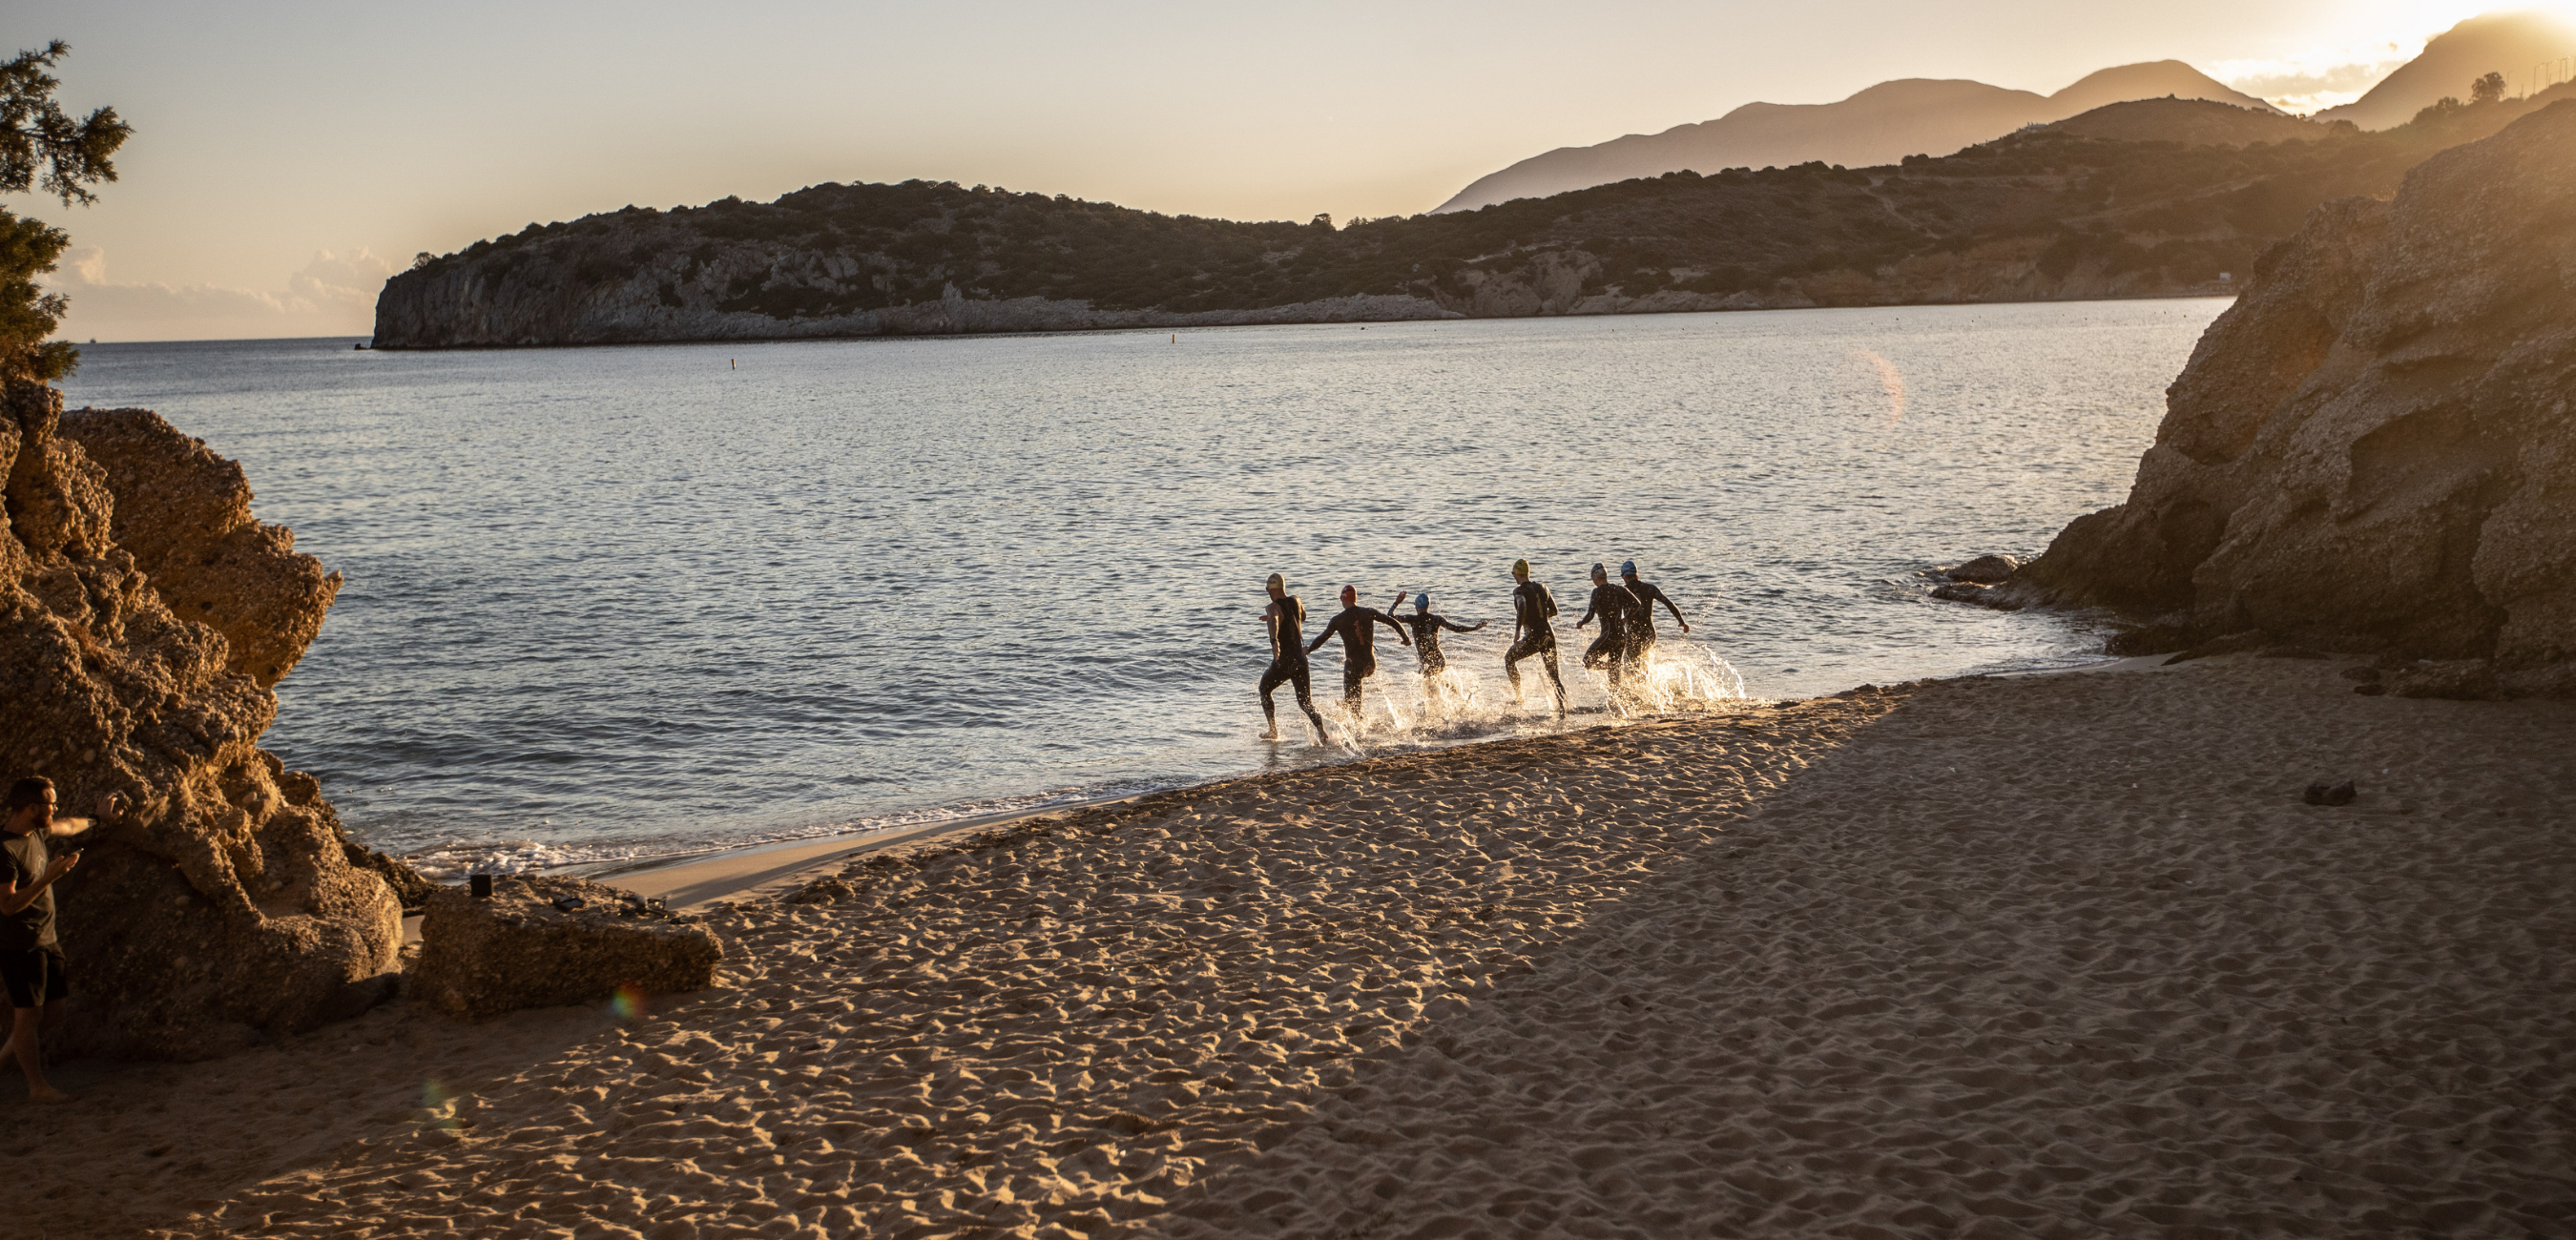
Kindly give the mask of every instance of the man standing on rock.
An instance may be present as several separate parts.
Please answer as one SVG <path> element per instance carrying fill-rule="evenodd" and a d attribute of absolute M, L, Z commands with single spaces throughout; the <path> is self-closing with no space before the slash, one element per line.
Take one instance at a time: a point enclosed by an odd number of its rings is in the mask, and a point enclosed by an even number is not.
<path fill-rule="evenodd" d="M 1318 744 L 1328 739 L 1324 722 L 1311 701 L 1311 677 L 1301 630 L 1305 615 L 1301 600 L 1286 593 L 1283 575 L 1272 573 L 1265 584 L 1271 601 L 1264 612 L 1273 660 L 1259 682 L 1259 692 L 1268 728 L 1263 739 L 1280 740 L 1272 693 L 1284 683 L 1293 685 L 1296 703 L 1314 725 Z"/>
<path fill-rule="evenodd" d="M 1345 704 L 1355 728 L 1361 718 L 1363 681 L 1377 670 L 1374 652 L 1374 626 L 1383 624 L 1394 630 L 1401 644 L 1409 647 L 1412 643 L 1401 622 L 1383 612 L 1359 605 L 1355 586 L 1345 585 L 1339 595 L 1344 608 L 1306 648 L 1311 653 L 1337 634 L 1342 637 L 1344 648 L 1344 666 Z"/>
<path fill-rule="evenodd" d="M 71 1096 L 49 1085 L 42 1073 L 41 1035 L 59 1031 L 68 990 L 63 958 L 55 932 L 52 885 L 78 863 L 80 842 L 57 857 L 49 846 L 50 840 L 87 833 L 95 823 L 88 819 L 55 819 L 56 791 L 51 781 L 40 776 L 16 780 L 5 797 L 5 839 L 0 839 L 0 983 L 5 985 L 13 1011 L 13 1027 L 0 1058 L 14 1055 L 28 1080 L 30 1100 L 51 1103 L 68 1101 Z M 121 798 L 111 792 L 100 800 L 99 817 L 112 821 L 121 813 Z"/>
<path fill-rule="evenodd" d="M 1555 636 L 1549 621 L 1559 611 L 1545 585 L 1532 581 L 1527 560 L 1516 560 L 1511 571 L 1516 584 L 1513 596 L 1515 623 L 1514 641 L 1506 653 L 1506 672 L 1513 689 L 1516 707 L 1523 701 L 1518 661 L 1534 656 L 1544 656 L 1543 667 L 1552 682 L 1558 715 L 1567 713 L 1568 699 L 1561 677 Z"/>

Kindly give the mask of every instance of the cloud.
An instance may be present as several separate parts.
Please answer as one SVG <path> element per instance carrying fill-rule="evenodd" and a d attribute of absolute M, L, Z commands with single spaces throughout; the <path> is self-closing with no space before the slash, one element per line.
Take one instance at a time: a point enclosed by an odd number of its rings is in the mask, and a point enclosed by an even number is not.
<path fill-rule="evenodd" d="M 397 270 L 395 264 L 362 248 L 343 256 L 321 250 L 303 269 L 287 276 L 283 290 L 266 292 L 216 286 L 115 282 L 109 278 L 106 255 L 100 247 L 75 247 L 67 251 L 53 276 L 46 280 L 49 290 L 69 296 L 71 308 L 58 334 L 68 340 L 160 340 L 362 335 L 372 332 L 374 306 L 384 281 Z"/>
<path fill-rule="evenodd" d="M 2288 112 L 2307 114 L 2352 102 L 2424 50 L 2424 40 L 2414 39 L 2356 46 L 2320 47 L 2273 59 L 2225 61 L 2213 64 L 2213 75 L 2237 90 L 2260 97 Z"/>

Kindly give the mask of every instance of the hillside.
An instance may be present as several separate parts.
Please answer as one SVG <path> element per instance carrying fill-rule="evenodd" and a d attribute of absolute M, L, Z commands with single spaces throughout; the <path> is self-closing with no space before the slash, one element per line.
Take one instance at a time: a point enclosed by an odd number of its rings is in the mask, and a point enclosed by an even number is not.
<path fill-rule="evenodd" d="M 2468 99 L 2470 82 L 2489 72 L 2504 74 L 2510 95 L 2534 94 L 2554 83 L 2546 74 L 2534 78 L 2535 65 L 2576 55 L 2576 28 L 2540 13 L 2489 14 L 2467 20 L 2429 41 L 2424 51 L 2353 103 L 2319 112 L 2315 119 L 2327 122 L 2345 120 L 2372 131 L 2410 122 L 2419 111 L 2445 97 Z"/>
<path fill-rule="evenodd" d="M 419 348 L 850 336 L 2142 296 L 2216 290 L 2325 199 L 2392 193 L 2407 169 L 2439 149 L 2487 135 L 2538 104 L 2530 100 L 2443 112 L 2383 134 L 2338 130 L 2316 140 L 2235 147 L 2112 141 L 2043 128 L 1943 156 L 1861 171 L 1823 165 L 1671 175 L 1465 212 L 1356 222 L 1246 223 L 1168 216 L 1068 198 L 942 183 L 814 186 L 763 205 L 734 199 L 665 213 L 637 207 L 529 229 L 422 262 L 388 282 L 377 307 L 378 347 Z"/>
<path fill-rule="evenodd" d="M 2192 146 L 2244 146 L 2258 143 L 2317 140 L 2333 131 L 2329 126 L 2289 117 L 2274 111 L 2250 109 L 2212 101 L 2176 99 L 2148 99 L 2111 104 L 2053 124 L 2048 128 L 2073 136 L 2120 141 L 2170 141 Z"/>
<path fill-rule="evenodd" d="M 1653 135 L 1630 135 L 1594 146 L 1556 149 L 1483 177 L 1434 210 L 1451 212 L 1680 170 L 1710 173 L 1729 167 L 1790 166 L 1811 161 L 1858 166 L 1887 164 L 1915 154 L 1946 154 L 2028 125 L 2057 121 L 2117 101 L 2178 96 L 2270 110 L 2262 101 L 2240 94 L 2175 60 L 2103 69 L 2049 96 L 1961 80 L 1906 79 L 1877 84 L 1838 102 L 1814 105 L 1746 104 L 1715 120 L 1676 127 Z"/>

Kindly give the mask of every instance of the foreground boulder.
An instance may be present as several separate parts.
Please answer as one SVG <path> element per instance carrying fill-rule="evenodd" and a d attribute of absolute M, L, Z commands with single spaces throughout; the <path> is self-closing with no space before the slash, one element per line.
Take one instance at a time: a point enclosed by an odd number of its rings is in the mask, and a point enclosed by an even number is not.
<path fill-rule="evenodd" d="M 421 929 L 424 947 L 408 982 L 410 996 L 455 1016 L 474 1019 L 526 1008 L 598 1002 L 629 986 L 648 995 L 693 991 L 710 985 L 722 948 L 694 916 L 675 914 L 614 888 L 576 878 L 504 876 L 489 898 L 477 899 L 462 887 L 440 887 L 430 895 Z"/>
<path fill-rule="evenodd" d="M 2318 207 L 2299 234 L 2265 252 L 2244 295 L 2212 325 L 2169 393 L 2169 408 L 2126 503 L 2076 520 L 2003 590 L 2018 597 L 2112 607 L 2207 636 L 2248 631 L 2489 667 L 2499 692 L 2576 692 L 2576 100 L 2537 111 L 2491 138 L 2444 152 L 2412 170 L 2393 202 L 2350 198 Z M 2453 671 L 2442 679 L 2485 693 L 2483 674 Z"/>
<path fill-rule="evenodd" d="M 6 464 L 6 537 L 0 537 L 0 694 L 0 772 L 51 776 L 69 813 L 87 813 L 102 792 L 124 793 L 133 808 L 57 887 L 58 922 L 78 997 L 61 1046 L 74 1053 L 177 1058 L 208 1057 L 359 1012 L 393 992 L 401 929 L 398 902 L 383 878 L 350 862 L 355 850 L 312 778 L 289 771 L 256 744 L 277 713 L 272 686 L 301 658 L 340 582 L 292 547 L 292 534 L 250 518 L 251 493 L 238 468 L 144 410 L 63 414 L 58 391 L 13 379 L 0 392 L 0 461 Z"/>

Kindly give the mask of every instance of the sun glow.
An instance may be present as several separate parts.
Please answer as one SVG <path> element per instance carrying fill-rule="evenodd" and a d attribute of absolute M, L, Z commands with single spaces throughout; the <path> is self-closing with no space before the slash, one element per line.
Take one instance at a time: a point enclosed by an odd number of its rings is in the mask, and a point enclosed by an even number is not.
<path fill-rule="evenodd" d="M 2306 115 L 2356 101 L 2387 76 L 2423 52 L 2429 40 L 2471 18 L 2520 12 L 2537 14 L 2576 28 L 2576 0 L 2550 0 L 2546 3 L 2501 7 L 2470 0 L 2431 0 L 2357 15 L 2354 25 L 2332 40 L 2266 57 L 2215 61 L 2208 66 L 2212 75 L 2236 89 L 2258 96 L 2290 113 Z M 2529 65 L 2496 66 L 2508 78 L 2511 95 L 2530 93 L 2567 79 L 2565 74 Z"/>

